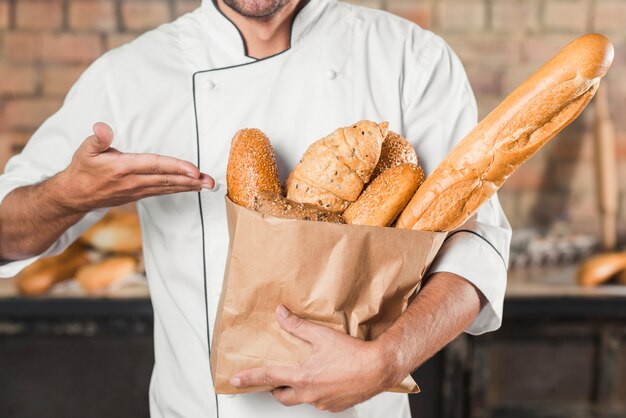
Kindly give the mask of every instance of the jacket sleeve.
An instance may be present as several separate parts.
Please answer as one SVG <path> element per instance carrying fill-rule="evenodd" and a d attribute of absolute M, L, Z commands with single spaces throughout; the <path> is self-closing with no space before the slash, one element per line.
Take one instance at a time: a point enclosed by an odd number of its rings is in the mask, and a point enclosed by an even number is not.
<path fill-rule="evenodd" d="M 431 173 L 452 148 L 476 125 L 477 113 L 476 102 L 463 67 L 458 58 L 443 40 L 429 32 L 422 31 L 411 39 L 403 90 L 405 107 L 403 114 L 404 122 L 403 127 L 406 137 L 415 145 L 419 159 L 427 175 Z M 507 268 L 511 235 L 511 229 L 495 194 L 491 199 L 484 203 L 475 215 L 463 225 L 449 234 L 427 274 L 446 271 L 459 275 L 473 284 L 485 296 L 486 304 L 466 332 L 472 334 L 480 334 L 498 329 L 501 325 L 503 304 L 507 279 Z"/>
<path fill-rule="evenodd" d="M 84 140 L 93 133 L 92 128 L 93 124 L 98 121 L 108 123 L 115 129 L 114 107 L 108 90 L 107 55 L 104 55 L 90 66 L 73 86 L 67 95 L 61 108 L 41 125 L 29 140 L 22 152 L 9 160 L 2 175 L 0 175 L 0 206 L 8 194 L 17 188 L 38 183 L 56 174 L 68 166 L 75 151 Z M 71 227 L 49 248 L 43 253 L 29 259 L 0 263 L 0 277 L 12 277 L 24 268 L 41 257 L 55 255 L 61 252 L 74 241 L 90 226 L 97 221 L 106 213 L 106 209 L 100 209 L 86 215 L 76 224 Z M 119 141 L 114 138 L 113 147 Z"/>

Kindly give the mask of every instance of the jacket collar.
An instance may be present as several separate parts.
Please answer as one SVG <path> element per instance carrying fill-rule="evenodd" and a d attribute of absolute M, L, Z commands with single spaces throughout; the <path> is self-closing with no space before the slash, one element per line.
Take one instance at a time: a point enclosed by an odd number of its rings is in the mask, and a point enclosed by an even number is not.
<path fill-rule="evenodd" d="M 232 21 L 225 16 L 219 9 L 214 0 L 202 0 L 202 6 L 207 12 L 214 28 L 220 32 L 220 37 L 223 42 L 223 46 L 230 50 L 241 54 L 247 56 L 245 45 L 243 38 L 239 30 Z M 337 0 L 309 0 L 307 4 L 298 11 L 294 19 L 291 32 L 291 39 L 290 48 L 299 44 L 312 30 L 323 14 L 329 4 Z"/>

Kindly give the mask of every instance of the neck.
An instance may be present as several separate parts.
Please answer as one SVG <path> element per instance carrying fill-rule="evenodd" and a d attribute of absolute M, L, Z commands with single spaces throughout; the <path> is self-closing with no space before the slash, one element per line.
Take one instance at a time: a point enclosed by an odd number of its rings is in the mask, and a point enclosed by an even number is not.
<path fill-rule="evenodd" d="M 288 49 L 290 45 L 291 26 L 298 10 L 306 4 L 307 0 L 297 0 L 291 1 L 284 7 L 274 15 L 264 19 L 249 18 L 241 15 L 224 3 L 224 0 L 216 0 L 217 6 L 222 13 L 235 24 L 243 36 L 248 56 L 258 59 L 265 58 L 279 53 Z"/>

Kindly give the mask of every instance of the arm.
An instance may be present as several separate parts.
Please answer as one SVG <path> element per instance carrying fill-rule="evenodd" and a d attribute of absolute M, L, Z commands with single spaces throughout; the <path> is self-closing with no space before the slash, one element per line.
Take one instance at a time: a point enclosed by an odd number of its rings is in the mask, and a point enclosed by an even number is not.
<path fill-rule="evenodd" d="M 134 201 L 144 197 L 177 192 L 198 190 L 202 187 L 212 187 L 213 179 L 201 174 L 192 163 L 152 154 L 132 154 L 119 152 L 114 146 L 124 149 L 123 108 L 117 99 L 115 81 L 110 78 L 109 63 L 115 56 L 112 50 L 92 64 L 81 76 L 68 93 L 61 108 L 43 123 L 30 139 L 21 153 L 10 159 L 0 177 L 0 277 L 11 277 L 41 256 L 58 254 L 104 214 L 106 208 Z M 109 125 L 95 121 L 104 121 L 123 133 L 114 137 Z"/>
<path fill-rule="evenodd" d="M 0 205 L 0 260 L 19 260 L 40 254 L 52 245 L 70 227 L 91 210 L 129 203 L 145 197 L 189 191 L 199 191 L 202 187 L 211 188 L 215 182 L 208 176 L 201 174 L 193 164 L 173 158 L 150 154 L 124 154 L 110 147 L 113 139 L 113 132 L 107 125 L 99 123 L 94 126 L 94 134 L 86 139 L 75 153 L 69 166 L 49 179 L 31 186 L 19 187 L 8 194 Z"/>

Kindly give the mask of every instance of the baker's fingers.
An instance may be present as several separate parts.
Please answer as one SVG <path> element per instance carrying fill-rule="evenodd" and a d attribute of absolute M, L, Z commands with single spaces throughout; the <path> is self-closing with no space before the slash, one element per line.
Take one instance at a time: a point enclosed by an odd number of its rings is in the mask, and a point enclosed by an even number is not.
<path fill-rule="evenodd" d="M 121 168 L 125 174 L 171 174 L 184 175 L 193 178 L 200 178 L 201 174 L 197 167 L 192 163 L 172 157 L 165 156 L 157 154 L 139 154 L 127 153 L 122 155 Z"/>
<path fill-rule="evenodd" d="M 285 386 L 297 386 L 302 384 L 301 372 L 300 367 L 292 366 L 275 366 L 271 367 L 265 367 L 249 369 L 245 371 L 235 374 L 230 380 L 230 385 L 237 387 L 262 386 L 280 387 Z"/>
<path fill-rule="evenodd" d="M 283 387 L 272 390 L 272 395 L 277 401 L 286 406 L 294 406 L 303 403 L 299 400 L 298 400 L 294 389 L 290 387 Z"/>
<path fill-rule="evenodd" d="M 135 188 L 166 186 L 186 186 L 192 188 L 200 187 L 207 188 L 211 188 L 214 184 L 213 180 L 209 177 L 191 178 L 184 175 L 168 174 L 138 174 L 128 178 L 128 182 Z"/>
<path fill-rule="evenodd" d="M 157 186 L 155 187 L 148 187 L 141 190 L 136 193 L 137 198 L 142 198 L 173 194 L 177 193 L 190 192 L 197 192 L 201 190 L 200 186 L 196 188 L 191 188 L 187 186 Z"/>
<path fill-rule="evenodd" d="M 315 344 L 319 340 L 325 329 L 326 328 L 303 319 L 292 313 L 283 305 L 279 305 L 276 310 L 276 317 L 278 322 L 282 329 L 299 338 L 311 344 Z"/>

